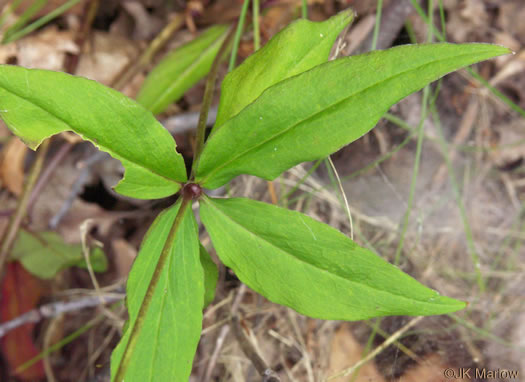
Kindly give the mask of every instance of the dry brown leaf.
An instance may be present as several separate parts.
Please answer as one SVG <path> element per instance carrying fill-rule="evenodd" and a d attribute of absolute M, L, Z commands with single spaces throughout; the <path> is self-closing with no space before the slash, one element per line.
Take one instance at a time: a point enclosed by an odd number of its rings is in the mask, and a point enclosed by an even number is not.
<path fill-rule="evenodd" d="M 508 1 L 502 3 L 499 8 L 497 23 L 502 30 L 510 34 L 521 41 L 522 44 L 525 44 L 525 23 L 522 22 L 525 18 L 525 2 L 521 1 Z"/>
<path fill-rule="evenodd" d="M 490 81 L 491 86 L 496 86 L 508 78 L 525 71 L 525 50 L 522 51 L 514 55 L 510 56 L 501 69 L 494 75 Z"/>
<path fill-rule="evenodd" d="M 114 261 L 116 269 L 117 278 L 121 278 L 126 277 L 129 273 L 132 264 L 137 254 L 137 249 L 133 246 L 126 240 L 121 238 L 119 238 L 112 241 L 111 245 L 114 253 Z"/>
<path fill-rule="evenodd" d="M 344 41 L 346 45 L 343 49 L 344 55 L 349 55 L 353 53 L 360 45 L 366 38 L 373 29 L 375 24 L 375 15 L 371 14 L 361 18 L 357 24 L 352 26 L 351 28 L 345 36 Z"/>
<path fill-rule="evenodd" d="M 263 36 L 265 41 L 269 40 L 270 38 L 278 32 L 285 26 L 289 24 L 294 17 L 293 10 L 289 7 L 280 4 L 279 6 L 274 6 L 268 9 L 265 13 L 261 22 L 261 32 Z"/>
<path fill-rule="evenodd" d="M 377 0 L 346 0 L 346 6 L 352 8 L 356 12 L 359 17 L 363 16 L 375 11 L 377 7 Z M 382 3 L 384 8 L 388 6 L 392 2 L 387 0 Z M 394 0 L 397 1 L 399 0 Z"/>
<path fill-rule="evenodd" d="M 81 237 L 80 226 L 85 220 L 90 219 L 94 221 L 93 226 L 97 228 L 97 234 L 103 237 L 106 236 L 114 222 L 120 217 L 114 213 L 105 210 L 96 204 L 86 202 L 79 199 L 72 204 L 71 208 L 62 220 L 57 229 L 58 232 L 66 243 L 77 244 L 81 242 Z M 48 213 L 52 211 L 47 208 Z M 45 210 L 45 205 L 41 210 Z"/>
<path fill-rule="evenodd" d="M 46 293 L 46 289 L 45 284 L 27 271 L 22 266 L 19 262 L 11 262 L 7 264 L 7 270 L 0 286 L 2 303 L 0 306 L 0 319 L 4 322 L 9 321 L 35 308 L 38 302 Z M 0 347 L 9 367 L 11 375 L 16 377 L 23 381 L 36 381 L 41 380 L 44 376 L 44 371 L 42 362 L 40 361 L 25 370 L 17 370 L 21 365 L 37 356 L 40 351 L 33 337 L 34 322 L 29 322 L 16 328 L 8 333 L 4 337 L 0 339 Z"/>
<path fill-rule="evenodd" d="M 0 45 L 0 63 L 4 64 L 14 62 L 12 61 L 17 61 L 18 48 L 17 47 L 15 43 L 9 43 L 11 44 L 4 45 Z"/>
<path fill-rule="evenodd" d="M 0 178 L 2 182 L 9 191 L 18 196 L 22 193 L 24 178 L 24 161 L 27 150 L 27 146 L 22 141 L 16 137 L 13 137 L 4 148 L 0 162 Z"/>
<path fill-rule="evenodd" d="M 9 130 L 3 121 L 0 121 L 0 142 L 3 142 L 3 138 L 4 139 L 11 135 Z"/>
<path fill-rule="evenodd" d="M 6 45 L 0 46 L 0 63 L 9 63 L 16 62 L 18 65 L 30 68 L 36 68 L 52 70 L 61 70 L 66 53 L 78 53 L 79 49 L 73 40 L 73 32 L 69 31 L 59 31 L 56 26 L 50 26 L 37 34 L 26 37 L 20 40 Z"/>
<path fill-rule="evenodd" d="M 329 367 L 327 376 L 333 375 L 354 365 L 362 359 L 363 352 L 364 348 L 355 338 L 347 324 L 343 324 L 336 332 L 332 341 L 330 354 Z M 367 362 L 360 368 L 356 377 L 351 379 L 355 382 L 385 382 L 385 380 L 372 362 Z M 345 382 L 351 380 L 349 376 L 345 377 L 340 377 L 331 381 L 335 382 Z"/>
<path fill-rule="evenodd" d="M 468 42 L 478 40 L 485 33 L 489 33 L 489 15 L 482 0 L 464 0 L 450 5 L 453 5 L 445 10 L 448 10 L 449 19 L 447 22 L 447 34 L 456 42 Z"/>
<path fill-rule="evenodd" d="M 35 231 L 41 231 L 49 229 L 49 222 L 62 208 L 72 193 L 72 187 L 78 179 L 80 171 L 76 164 L 78 158 L 71 154 L 66 157 L 55 170 L 44 187 L 42 188 L 34 205 L 31 210 L 31 223 L 30 228 Z M 66 242 L 71 244 L 80 242 L 80 234 L 79 227 L 86 219 L 90 218 L 94 219 L 97 226 L 98 233 L 102 236 L 106 235 L 114 221 L 118 219 L 118 215 L 105 210 L 97 204 L 85 202 L 78 197 L 73 203 L 61 221 L 57 229 L 58 232 Z"/>
<path fill-rule="evenodd" d="M 132 17 L 135 23 L 133 34 L 133 40 L 150 40 L 156 36 L 161 31 L 163 24 L 162 20 L 160 18 L 150 14 L 146 9 L 146 5 L 139 1 L 130 1 L 128 0 L 121 5 Z"/>
<path fill-rule="evenodd" d="M 513 119 L 510 123 L 498 126 L 496 130 L 498 136 L 497 149 L 491 151 L 491 158 L 497 167 L 504 168 L 525 158 L 525 124 L 522 119 Z"/>
<path fill-rule="evenodd" d="M 414 367 L 409 369 L 403 374 L 399 380 L 401 382 L 419 382 L 423 381 L 428 382 L 441 382 L 446 380 L 444 376 L 445 370 L 450 369 L 454 370 L 457 374 L 459 376 L 461 368 L 453 367 L 445 362 L 438 354 L 433 354 L 424 358 L 421 363 Z M 471 379 L 459 378 L 453 378 L 454 381 L 466 381 Z M 473 371 L 471 371 L 471 375 L 473 375 Z"/>
<path fill-rule="evenodd" d="M 120 72 L 136 59 L 138 55 L 138 49 L 137 45 L 126 38 L 103 32 L 95 32 L 91 41 L 80 59 L 76 74 L 95 80 L 105 85 L 109 85 Z"/>

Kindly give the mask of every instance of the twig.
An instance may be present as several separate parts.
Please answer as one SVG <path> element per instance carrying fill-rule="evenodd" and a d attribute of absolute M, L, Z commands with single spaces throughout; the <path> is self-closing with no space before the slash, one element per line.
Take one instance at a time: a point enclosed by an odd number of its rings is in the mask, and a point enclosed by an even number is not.
<path fill-rule="evenodd" d="M 93 225 L 94 221 L 93 219 L 85 219 L 80 226 L 82 252 L 86 263 L 88 272 L 93 284 L 95 291 L 100 298 L 104 301 L 103 295 L 100 290 L 100 287 L 95 275 L 91 262 L 90 257 L 90 249 L 88 243 L 88 238 L 89 232 Z M 96 245 L 102 247 L 102 243 L 96 242 Z"/>
<path fill-rule="evenodd" d="M 250 0 L 244 0 L 240 15 L 238 19 L 233 46 L 230 58 L 229 63 L 228 71 L 232 71 L 234 69 L 236 61 L 238 49 L 242 33 L 243 33 L 244 25 Z"/>
<path fill-rule="evenodd" d="M 58 212 L 51 218 L 49 222 L 49 226 L 51 229 L 55 229 L 63 218 L 68 213 L 79 194 L 81 194 L 87 181 L 88 181 L 91 167 L 100 161 L 109 158 L 109 154 L 101 151 L 97 151 L 97 152 L 87 159 L 84 163 L 84 165 L 78 177 L 71 188 L 70 194 L 63 204 Z"/>
<path fill-rule="evenodd" d="M 102 304 L 109 304 L 123 299 L 126 295 L 120 294 L 110 293 L 112 294 L 107 294 L 102 298 L 98 296 L 90 296 L 67 302 L 59 301 L 43 305 L 37 308 L 27 312 L 9 321 L 0 324 L 0 338 L 2 337 L 10 331 L 22 325 L 29 323 L 37 323 L 43 319 L 53 317 L 65 313 L 98 306 Z"/>
<path fill-rule="evenodd" d="M 467 140 L 474 127 L 479 114 L 479 103 L 477 97 L 472 97 L 462 118 L 459 128 L 452 141 L 452 143 L 449 147 L 448 153 L 444 151 L 443 155 L 449 155 L 449 161 L 453 163 L 457 154 L 456 148 Z M 442 163 L 434 175 L 432 181 L 432 186 L 435 190 L 439 190 L 443 185 L 446 179 L 448 168 L 446 163 Z"/>
<path fill-rule="evenodd" d="M 77 338 L 81 335 L 89 330 L 94 326 L 100 323 L 105 317 L 104 315 L 99 315 L 94 318 L 72 333 L 63 338 L 48 348 L 44 349 L 41 353 L 29 360 L 20 365 L 14 370 L 13 374 L 21 373 L 25 370 L 30 367 L 34 364 L 48 355 L 60 349 Z"/>
<path fill-rule="evenodd" d="M 65 142 L 59 149 L 54 156 L 50 159 L 45 168 L 42 172 L 32 191 L 28 204 L 28 213 L 30 214 L 33 206 L 36 201 L 41 194 L 42 189 L 43 189 L 58 166 L 65 157 L 70 151 L 73 147 L 72 143 Z"/>
<path fill-rule="evenodd" d="M 354 239 L 354 232 L 352 216 L 349 205 L 347 197 L 340 178 L 337 170 L 330 156 L 327 156 L 328 161 L 336 178 L 339 188 L 339 190 L 344 202 L 346 212 L 348 217 L 350 229 L 350 237 L 353 241 Z"/>
<path fill-rule="evenodd" d="M 244 353 L 251 361 L 256 369 L 263 378 L 263 382 L 280 382 L 280 378 L 278 376 L 267 364 L 261 356 L 260 356 L 252 343 L 243 332 L 240 321 L 238 315 L 233 315 L 231 322 L 231 326 L 234 334 L 241 348 Z"/>
<path fill-rule="evenodd" d="M 227 335 L 229 333 L 230 327 L 229 325 L 226 325 L 221 328 L 221 331 L 217 337 L 216 344 L 206 371 L 204 381 L 208 381 L 211 379 L 211 375 L 215 367 L 220 351 L 221 350 Z M 231 308 L 231 313 L 232 315 L 236 313 L 238 309 L 241 300 L 247 288 L 245 284 L 242 284 L 239 289 Z"/>
<path fill-rule="evenodd" d="M 58 333 L 63 326 L 64 322 L 64 315 L 54 316 L 50 321 L 45 330 L 43 341 L 43 348 L 46 349 L 50 347 L 56 338 Z M 56 380 L 51 363 L 50 353 L 46 353 L 43 357 L 43 363 L 47 382 L 56 382 Z"/>
<path fill-rule="evenodd" d="M 65 71 L 71 74 L 77 73 L 76 72 L 80 58 L 83 53 L 85 49 L 85 42 L 87 37 L 90 33 L 92 25 L 94 20 L 99 6 L 100 0 L 92 0 L 84 5 L 84 15 L 81 28 L 75 37 L 75 43 L 80 49 L 79 53 L 75 54 L 66 54 L 64 61 L 64 65 Z"/>
<path fill-rule="evenodd" d="M 136 62 L 134 65 L 129 66 L 113 80 L 111 86 L 116 89 L 119 90 L 125 86 L 131 78 L 150 63 L 152 59 L 161 48 L 166 45 L 173 33 L 183 25 L 184 21 L 184 16 L 180 14 L 177 14 L 154 39 Z"/>
<path fill-rule="evenodd" d="M 52 20 L 61 15 L 69 9 L 71 8 L 82 0 L 70 0 L 56 8 L 47 14 L 38 19 L 34 22 L 21 29 L 18 30 L 12 34 L 6 39 L 1 43 L 6 44 L 15 41 L 30 33 L 51 21 Z"/>
<path fill-rule="evenodd" d="M 192 130 L 196 129 L 199 121 L 200 112 L 189 112 L 170 117 L 163 120 L 161 122 L 168 131 L 172 134 L 181 134 L 186 132 Z M 217 106 L 212 106 L 209 110 L 206 122 L 207 126 L 211 126 L 215 121 L 217 114 Z"/>
<path fill-rule="evenodd" d="M 226 37 L 222 43 L 216 56 L 213 62 L 209 73 L 206 80 L 205 89 L 197 129 L 194 151 L 194 165 L 192 171 L 192 178 L 193 176 L 193 170 L 198 162 L 201 153 L 204 146 L 205 134 L 208 118 L 208 114 L 210 109 L 217 78 L 218 74 L 219 65 L 228 50 L 235 29 L 233 25 L 232 25 Z"/>
<path fill-rule="evenodd" d="M 277 196 L 275 188 L 274 183 L 273 181 L 267 181 L 267 188 L 270 195 L 272 204 L 278 205 L 279 198 Z"/>
<path fill-rule="evenodd" d="M 418 323 L 422 319 L 425 317 L 421 316 L 415 318 L 408 323 L 393 334 L 379 346 L 377 347 L 365 357 L 356 363 L 351 367 L 344 370 L 327 378 L 325 381 L 329 381 L 338 377 L 343 376 L 347 376 L 366 363 L 372 359 L 390 345 L 397 340 L 409 329 Z"/>
<path fill-rule="evenodd" d="M 410 0 L 402 0 L 391 2 L 387 7 L 383 7 L 381 21 L 379 27 L 382 33 L 377 36 L 377 41 L 375 47 L 377 49 L 384 49 L 391 46 L 404 24 L 407 17 L 413 10 Z M 374 30 L 368 36 L 355 51 L 354 54 L 359 54 L 369 51 L 374 38 Z"/>

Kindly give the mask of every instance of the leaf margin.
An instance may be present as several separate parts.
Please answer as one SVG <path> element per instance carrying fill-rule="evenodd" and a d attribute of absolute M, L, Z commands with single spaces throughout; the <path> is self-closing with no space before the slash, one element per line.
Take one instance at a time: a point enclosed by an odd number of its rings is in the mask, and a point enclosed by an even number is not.
<path fill-rule="evenodd" d="M 38 69 L 29 69 L 18 66 L 1 64 L 0 70 L 0 118 L 5 121 L 10 130 L 34 150 L 46 139 L 64 131 L 72 131 L 121 162 L 127 171 L 114 189 L 123 195 L 140 199 L 157 198 L 168 196 L 176 193 L 187 179 L 186 169 L 182 157 L 176 150 L 176 143 L 170 133 L 141 105 L 120 93 L 95 81 L 61 72 Z M 151 183 L 164 186 L 160 192 L 154 187 L 147 187 Z M 139 192 L 135 191 L 134 183 L 140 184 L 142 188 Z M 169 164 L 160 165 L 161 159 L 165 157 Z M 127 145 L 121 142 L 123 138 L 134 144 Z M 141 147 L 142 155 L 137 154 L 137 147 Z M 108 122 L 116 125 L 103 128 Z M 53 90 L 53 98 L 47 94 Z M 79 96 L 71 97 L 71 91 Z"/>
<path fill-rule="evenodd" d="M 201 202 L 200 215 L 217 253 L 223 264 L 232 269 L 240 280 L 258 293 L 275 303 L 290 307 L 301 314 L 318 319 L 341 320 L 352 321 L 391 315 L 431 315 L 448 313 L 462 309 L 466 306 L 465 302 L 443 296 L 422 284 L 375 254 L 359 246 L 334 228 L 299 212 L 246 198 L 214 198 L 204 197 Z M 307 238 L 310 233 L 323 241 L 324 248 L 339 240 L 342 247 L 348 246 L 354 250 L 352 256 L 360 256 L 366 260 L 358 266 L 350 263 L 350 254 L 343 265 L 353 269 L 354 277 L 359 277 L 358 281 L 349 281 L 359 292 L 347 290 L 347 295 L 355 294 L 361 303 L 370 304 L 360 313 L 345 310 L 345 305 L 350 305 L 355 303 L 338 301 L 345 292 L 339 288 L 337 297 L 331 296 L 332 300 L 328 304 L 327 299 L 311 302 L 312 295 L 305 291 L 309 289 L 321 290 L 326 294 L 327 286 L 320 287 L 319 280 L 310 280 L 304 286 L 297 285 L 289 290 L 283 290 L 285 284 L 291 280 L 301 276 L 297 272 L 286 266 L 287 272 L 277 272 L 275 277 L 281 279 L 266 282 L 266 288 L 272 290 L 273 295 L 268 295 L 263 287 L 264 271 L 268 275 L 273 274 L 279 266 L 278 260 L 284 264 L 286 260 L 279 259 L 280 253 L 272 258 L 262 258 L 262 251 L 254 252 L 258 248 L 262 248 L 255 233 L 252 233 L 249 249 L 241 243 L 241 234 L 223 221 L 219 223 L 212 223 L 213 219 L 221 214 L 227 217 L 227 210 L 230 214 L 237 208 L 246 208 L 245 214 L 253 219 L 254 224 L 262 224 L 267 230 L 267 236 L 273 238 L 282 235 L 281 240 L 292 242 L 300 242 L 303 247 L 308 240 L 303 238 L 299 241 L 292 230 L 304 224 L 303 232 Z M 372 278 L 381 276 L 380 272 L 388 272 L 388 276 L 397 275 L 396 284 L 386 284 L 382 290 L 367 286 L 363 289 L 359 283 L 359 279 L 368 281 Z M 264 210 L 280 213 L 278 217 L 272 216 L 273 224 L 289 227 L 293 220 L 289 216 L 296 215 L 301 220 L 302 224 L 292 225 L 293 229 L 288 228 L 285 233 L 272 231 L 270 219 L 260 222 Z M 419 300 L 395 294 L 393 290 L 399 289 L 400 279 L 410 285 L 406 289 L 413 293 L 421 293 Z M 318 261 L 323 267 L 336 269 L 334 264 L 324 264 L 333 254 L 319 258 L 309 253 L 312 262 Z M 366 300 L 360 295 L 369 288 L 377 295 L 377 304 L 371 304 L 374 300 Z M 221 242 L 228 232 L 235 236 L 234 244 Z M 361 269 L 368 261 L 371 273 L 367 274 Z M 402 307 L 395 305 L 404 300 L 408 302 Z M 302 300 L 290 301 L 302 293 Z M 283 250 L 274 244 L 270 245 L 277 251 Z M 318 228 L 322 226 L 323 235 L 319 235 Z M 235 250 L 241 251 L 243 255 L 235 255 Z M 266 265 L 272 271 L 264 270 Z M 323 269 L 320 274 L 328 271 Z M 315 242 L 310 239 L 310 244 Z M 241 227 L 241 223 L 235 222 Z"/>
<path fill-rule="evenodd" d="M 227 122 L 207 140 L 195 171 L 197 182 L 209 189 L 218 188 L 240 174 L 254 175 L 269 180 L 273 180 L 287 169 L 299 163 L 321 158 L 334 152 L 365 134 L 372 129 L 389 107 L 408 95 L 443 76 L 462 67 L 496 56 L 511 53 L 508 48 L 493 44 L 473 43 L 465 44 L 436 43 L 398 46 L 393 48 L 334 60 L 282 81 L 265 90 L 262 95 Z M 346 84 L 349 80 L 364 81 L 360 77 L 350 72 L 348 66 L 353 65 L 365 70 L 373 64 L 379 67 L 383 65 L 384 55 L 398 55 L 413 65 L 413 60 L 406 59 L 406 49 L 413 51 L 413 55 L 425 59 L 436 54 L 437 47 L 441 47 L 453 56 L 419 65 L 423 67 L 446 60 L 447 67 L 429 75 L 422 81 L 420 72 L 417 80 L 422 82 L 412 85 L 408 89 L 400 79 L 398 82 L 404 86 L 399 95 L 388 94 L 384 89 L 374 89 L 379 95 L 384 103 L 381 108 L 371 109 L 370 98 L 377 99 L 365 93 L 379 84 L 368 86 L 362 85 L 363 89 L 345 96 L 330 96 L 336 99 L 328 105 L 322 105 L 326 100 L 325 91 L 329 93 L 338 90 L 333 90 L 338 83 Z M 361 119 L 358 113 L 368 113 L 364 121 L 358 121 L 363 126 L 345 130 L 342 126 L 345 118 L 332 116 L 334 108 L 344 102 L 348 103 L 347 107 L 339 110 L 347 119 L 352 107 L 359 109 L 351 117 L 355 120 Z M 311 93 L 309 102 L 299 102 L 295 95 L 305 93 L 299 90 L 307 84 L 327 84 L 321 91 L 317 88 Z M 468 48 L 481 51 L 472 53 L 460 54 L 466 60 L 457 64 L 454 52 Z M 288 130 L 301 128 L 301 147 L 289 148 L 298 138 Z M 295 108 L 298 115 L 303 110 L 310 114 L 292 117 L 285 115 L 290 108 Z M 358 108 L 350 103 L 352 97 L 361 97 L 364 104 Z M 322 118 L 327 120 L 322 132 L 319 127 L 313 125 L 314 121 Z M 292 123 L 284 129 L 280 130 L 279 123 Z M 288 97 L 287 104 L 282 104 L 277 101 Z M 274 135 L 265 136 L 267 130 L 272 130 Z M 347 80 L 342 82 L 333 72 Z M 397 69 L 397 65 L 391 65 L 390 70 Z M 339 134 L 337 143 L 332 137 Z M 371 76 L 375 75 L 378 71 L 372 71 Z M 339 131 L 333 126 L 338 123 Z M 273 144 L 264 146 L 268 141 Z M 289 121 L 283 122 L 286 117 Z M 410 75 L 415 75 L 411 70 Z"/>

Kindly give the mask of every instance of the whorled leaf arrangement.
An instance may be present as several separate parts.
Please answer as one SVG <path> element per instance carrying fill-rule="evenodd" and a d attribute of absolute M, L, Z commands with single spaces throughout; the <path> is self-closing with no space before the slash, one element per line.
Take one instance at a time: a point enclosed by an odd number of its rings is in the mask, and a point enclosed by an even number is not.
<path fill-rule="evenodd" d="M 441 296 L 334 229 L 301 213 L 247 199 L 217 199 L 201 194 L 201 187 L 217 188 L 239 174 L 253 174 L 270 180 L 297 163 L 322 158 L 367 133 L 394 103 L 453 70 L 509 52 L 507 48 L 485 44 L 436 44 L 403 46 L 325 63 L 336 36 L 352 18 L 352 12 L 344 12 L 324 22 L 297 21 L 284 30 L 224 79 L 217 124 L 193 168 L 194 178 L 188 181 L 182 158 L 176 151 L 174 140 L 144 107 L 120 94 L 95 82 L 59 73 L 8 66 L 0 66 L 0 115 L 13 132 L 34 149 L 43 140 L 62 131 L 73 131 L 121 161 L 126 170 L 124 178 L 116 187 L 116 191 L 128 196 L 147 199 L 165 197 L 182 189 L 180 201 L 159 215 L 147 233 L 127 283 L 127 303 L 129 318 L 121 341 L 113 353 L 111 365 L 113 381 L 188 381 L 200 334 L 203 308 L 212 300 L 218 273 L 207 252 L 199 243 L 197 225 L 190 205 L 198 199 L 202 219 L 221 261 L 235 271 L 240 280 L 269 299 L 306 315 L 323 319 L 357 320 L 388 315 L 431 315 L 451 312 L 464 308 L 464 302 Z M 211 32 L 213 38 L 205 43 L 211 48 L 221 32 L 220 28 Z"/>

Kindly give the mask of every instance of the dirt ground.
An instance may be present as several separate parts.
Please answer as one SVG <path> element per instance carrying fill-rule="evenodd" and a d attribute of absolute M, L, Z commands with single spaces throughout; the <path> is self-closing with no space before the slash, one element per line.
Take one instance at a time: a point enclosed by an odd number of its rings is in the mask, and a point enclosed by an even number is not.
<path fill-rule="evenodd" d="M 420 4 L 424 13 L 432 3 L 435 27 L 450 43 L 485 42 L 504 45 L 516 52 L 449 75 L 431 86 L 433 101 L 425 107 L 421 91 L 397 103 L 370 133 L 331 156 L 351 211 L 351 227 L 335 173 L 327 160 L 299 165 L 272 182 L 242 175 L 217 193 L 245 196 L 301 211 L 355 237 L 357 243 L 374 251 L 441 294 L 469 302 L 466 309 L 453 314 L 421 318 L 391 317 L 360 322 L 323 321 L 312 319 L 272 303 L 241 284 L 232 272 L 220 264 L 216 300 L 205 310 L 203 330 L 190 381 L 262 381 L 251 360 L 242 351 L 230 320 L 233 309 L 254 347 L 282 381 L 435 382 L 451 379 L 447 372 L 452 369 L 456 381 L 525 381 L 525 164 L 525 3 L 521 0 L 383 0 L 308 0 L 308 18 L 321 21 L 351 6 L 358 17 L 339 40 L 340 56 L 370 51 L 375 24 L 379 25 L 377 49 L 428 40 L 429 22 L 416 11 L 412 3 Z M 1 285 L 0 321 L 7 322 L 44 304 L 90 298 L 100 293 L 121 302 L 126 278 L 148 224 L 175 199 L 139 201 L 119 196 L 110 189 L 122 175 L 121 164 L 72 136 L 64 135 L 52 141 L 21 228 L 33 232 L 55 232 L 62 241 L 79 247 L 83 236 L 93 246 L 101 245 L 108 262 L 107 271 L 90 273 L 85 269 L 68 266 L 44 280 L 25 270 L 19 261 L 10 262 Z M 63 71 L 91 78 L 135 97 L 148 73 L 165 54 L 214 24 L 234 22 L 240 16 L 243 0 L 110 0 L 81 2 L 29 34 L 0 46 L 0 63 Z M 118 343 L 127 314 L 123 304 L 87 307 L 33 321 L 0 338 L 0 381 L 107 381 L 111 351 Z M 35 156 L 1 124 L 0 129 L 0 238 L 6 232 L 22 195 Z M 171 130 L 185 159 L 191 158 L 196 123 L 185 119 L 200 110 L 204 89 L 203 79 L 158 118 Z M 261 43 L 301 15 L 301 0 L 261 1 Z M 167 25 L 178 17 L 181 21 L 159 52 L 141 65 L 139 59 Z M 238 51 L 238 64 L 254 51 L 253 33 L 249 17 Z M 4 34 L 32 3 L 27 1 L 6 16 L 0 30 Z M 52 0 L 32 18 L 38 19 L 67 1 Z M 202 230 L 201 240 L 218 262 L 207 234 Z M 23 371 L 16 368 L 40 354 L 40 359 Z M 417 155 L 419 131 L 423 133 L 421 155 Z M 0 1 L 4 13 L 13 1 Z M 220 70 L 222 79 L 228 68 L 225 62 Z M 219 89 L 212 104 L 217 107 Z M 381 19 L 376 9 L 382 3 Z"/>

